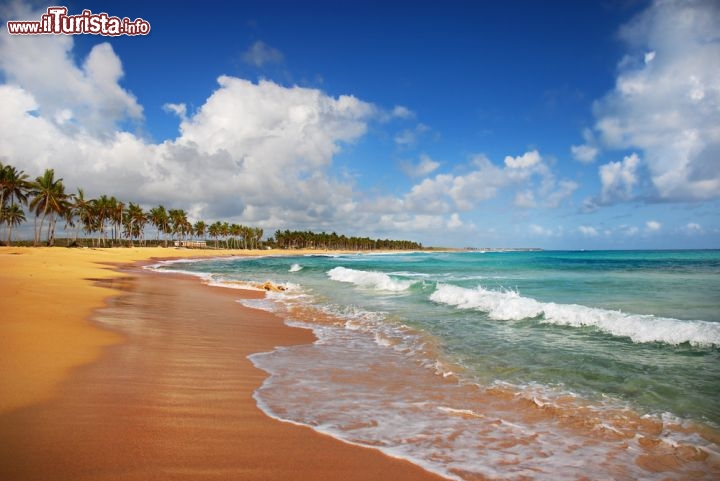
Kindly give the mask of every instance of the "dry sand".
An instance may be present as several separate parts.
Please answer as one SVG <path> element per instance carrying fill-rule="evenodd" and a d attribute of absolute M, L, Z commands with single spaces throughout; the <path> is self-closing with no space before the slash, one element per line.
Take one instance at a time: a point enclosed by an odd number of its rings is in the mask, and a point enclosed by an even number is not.
<path fill-rule="evenodd" d="M 240 291 L 202 286 L 197 279 L 145 273 L 133 268 L 118 270 L 112 266 L 156 258 L 237 255 L 238 251 L 206 251 L 154 248 L 116 249 L 0 248 L 0 480 L 245 480 L 276 479 L 341 480 L 379 479 L 408 480 L 440 479 L 407 462 L 390 458 L 374 450 L 351 446 L 305 428 L 269 419 L 256 406 L 252 394 L 266 376 L 247 360 L 248 354 L 270 350 L 276 346 L 313 341 L 311 332 L 287 327 L 276 316 L 243 307 L 235 301 L 239 296 L 262 296 L 262 292 Z"/>

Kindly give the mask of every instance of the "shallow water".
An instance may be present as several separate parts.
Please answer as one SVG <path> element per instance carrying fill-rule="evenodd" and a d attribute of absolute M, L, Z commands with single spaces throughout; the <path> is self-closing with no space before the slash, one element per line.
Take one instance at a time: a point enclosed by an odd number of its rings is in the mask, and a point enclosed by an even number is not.
<path fill-rule="evenodd" d="M 586 252 L 424 253 L 385 255 L 273 257 L 162 264 L 162 268 L 194 273 L 220 285 L 270 280 L 287 285 L 289 291 L 252 304 L 281 314 L 288 322 L 312 328 L 319 339 L 314 345 L 298 346 L 252 356 L 252 362 L 272 375 L 256 393 L 258 404 L 271 416 L 310 426 L 349 442 L 372 446 L 413 461 L 450 478 L 539 479 L 717 479 L 720 475 L 720 251 L 649 252 Z"/>

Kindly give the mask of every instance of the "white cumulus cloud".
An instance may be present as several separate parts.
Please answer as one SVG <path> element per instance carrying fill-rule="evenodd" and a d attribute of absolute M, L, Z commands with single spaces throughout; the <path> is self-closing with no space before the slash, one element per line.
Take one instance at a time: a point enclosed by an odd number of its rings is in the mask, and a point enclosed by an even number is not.
<path fill-rule="evenodd" d="M 524 169 L 529 168 L 541 162 L 541 158 L 537 150 L 533 150 L 525 153 L 525 154 L 516 157 L 506 156 L 504 161 L 506 166 L 513 169 Z"/>
<path fill-rule="evenodd" d="M 471 169 L 466 173 L 456 175 L 445 173 L 438 174 L 434 177 L 424 179 L 399 200 L 397 204 L 409 210 L 436 214 L 445 213 L 453 209 L 468 211 L 477 208 L 482 202 L 494 198 L 504 189 L 519 189 L 515 197 L 515 205 L 524 208 L 541 207 L 556 208 L 577 189 L 578 184 L 569 180 L 558 181 L 537 150 L 533 150 L 518 156 L 505 156 L 504 165 L 497 165 L 484 155 L 477 155 L 472 158 L 470 164 Z"/>
<path fill-rule="evenodd" d="M 699 224 L 695 222 L 689 222 L 683 227 L 683 231 L 687 234 L 692 235 L 705 233 L 705 231 L 703 227 Z"/>
<path fill-rule="evenodd" d="M 74 50 L 73 36 L 12 37 L 0 30 L 0 158 L 35 177 L 52 166 L 70 190 L 83 187 L 88 197 L 106 194 L 149 207 L 161 203 L 170 208 L 179 207 L 208 222 L 220 219 L 270 228 L 333 229 L 350 233 L 360 227 L 395 235 L 399 232 L 471 231 L 476 229 L 468 213 L 486 201 L 504 194 L 524 208 L 556 208 L 579 187 L 575 181 L 557 178 L 551 166 L 536 149 L 495 162 L 479 154 L 448 172 L 440 172 L 441 163 L 424 154 L 404 167 L 419 180 L 407 190 L 382 197 L 358 190 L 353 181 L 339 175 L 333 164 L 339 152 L 366 136 L 370 122 L 387 122 L 388 115 L 400 119 L 414 119 L 415 113 L 401 105 L 386 111 L 351 95 L 332 96 L 318 89 L 286 86 L 267 80 L 255 82 L 227 75 L 217 77 L 217 87 L 190 110 L 182 97 L 167 103 L 162 108 L 177 117 L 179 132 L 177 138 L 156 142 L 124 129 L 129 121 L 143 120 L 143 108 L 122 82 L 125 74 L 122 61 L 107 42 L 94 46 L 84 58 Z M 259 66 L 283 61 L 280 53 L 259 41 L 248 51 L 246 60 Z M 411 145 L 431 130 L 427 125 L 413 121 L 413 126 L 395 140 L 402 146 Z M 1 11 L 4 17 L 38 19 L 40 14 L 14 3 Z"/>
<path fill-rule="evenodd" d="M 415 113 L 406 107 L 404 106 L 398 105 L 393 108 L 392 113 L 392 117 L 406 119 L 410 119 L 415 118 Z"/>
<path fill-rule="evenodd" d="M 446 225 L 448 229 L 458 229 L 464 226 L 464 225 L 458 213 L 455 213 L 451 214 L 450 219 L 448 220 Z"/>
<path fill-rule="evenodd" d="M 190 117 L 183 102 L 165 104 L 164 108 L 181 118 L 179 138 L 156 144 L 117 127 L 122 121 L 142 117 L 142 108 L 120 84 L 123 66 L 108 43 L 94 46 L 86 58 L 74 61 L 72 36 L 23 37 L 21 43 L 0 31 L 0 70 L 7 83 L 0 84 L 0 149 L 3 160 L 34 176 L 52 166 L 70 189 L 82 186 L 89 197 L 105 194 L 147 205 L 179 206 L 207 219 L 235 219 L 267 226 L 324 226 L 338 220 L 352 225 L 356 202 L 352 185 L 329 174 L 333 158 L 346 145 L 362 137 L 378 111 L 373 105 L 348 95 L 332 97 L 317 89 L 282 86 L 269 81 L 252 82 L 229 76 L 218 77 L 218 87 Z M 40 13 L 18 14 L 11 12 L 12 18 L 38 18 Z M 36 59 L 23 62 L 24 57 Z"/>
<path fill-rule="evenodd" d="M 662 224 L 660 222 L 653 220 L 651 220 L 646 222 L 646 231 L 649 232 L 657 232 L 662 228 Z"/>
<path fill-rule="evenodd" d="M 163 108 L 166 112 L 170 112 L 178 116 L 181 120 L 186 120 L 187 109 L 186 104 L 182 103 L 167 103 L 163 105 Z"/>
<path fill-rule="evenodd" d="M 660 199 L 675 201 L 708 199 L 720 196 L 720 62 L 720 3 L 713 0 L 657 0 L 631 22 L 623 27 L 620 34 L 630 51 L 620 63 L 615 88 L 595 104 L 596 130 L 604 146 L 613 149 L 641 149 L 654 194 Z M 573 155 L 589 158 L 590 151 L 578 150 Z"/>
<path fill-rule="evenodd" d="M 601 203 L 611 203 L 616 201 L 627 200 L 631 199 L 633 195 L 633 188 L 638 181 L 637 172 L 640 160 L 637 154 L 634 153 L 624 158 L 621 162 L 612 162 L 600 166 L 599 171 L 602 189 L 601 198 Z"/>
<path fill-rule="evenodd" d="M 571 145 L 571 153 L 574 159 L 582 163 L 589 164 L 595 161 L 596 158 L 599 153 L 599 149 L 597 146 L 597 141 L 592 130 L 588 128 L 584 128 L 582 134 L 585 144 L 575 145 Z"/>
<path fill-rule="evenodd" d="M 84 129 L 95 135 L 111 135 L 118 123 L 123 119 L 142 120 L 143 110 L 134 95 L 122 87 L 119 82 L 124 75 L 121 61 L 109 43 L 101 43 L 93 47 L 81 65 L 77 65 L 73 57 L 73 37 L 63 35 L 43 35 L 31 37 L 20 35 L 10 35 L 4 27 L 0 32 L 0 68 L 8 84 L 19 86 L 35 100 L 37 109 L 43 117 L 66 130 Z M 25 19 L 38 20 L 44 11 L 33 11 L 18 1 L 0 7 L 0 18 L 19 20 Z"/>
<path fill-rule="evenodd" d="M 441 164 L 431 158 L 426 154 L 421 154 L 419 162 L 415 164 L 408 161 L 401 162 L 400 167 L 409 177 L 423 177 L 430 174 L 439 168 Z"/>
<path fill-rule="evenodd" d="M 592 163 L 595 159 L 599 151 L 596 147 L 590 145 L 584 144 L 579 145 L 575 145 L 571 146 L 571 152 L 574 159 L 579 161 L 583 163 Z"/>
<path fill-rule="evenodd" d="M 579 232 L 585 236 L 590 237 L 597 237 L 599 234 L 596 228 L 589 226 L 588 226 L 583 225 L 578 228 Z"/>

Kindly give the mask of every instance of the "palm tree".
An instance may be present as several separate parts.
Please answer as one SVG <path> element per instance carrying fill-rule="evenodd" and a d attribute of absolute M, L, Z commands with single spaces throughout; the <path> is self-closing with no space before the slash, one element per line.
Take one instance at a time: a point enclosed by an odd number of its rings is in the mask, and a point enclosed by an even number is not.
<path fill-rule="evenodd" d="M 252 248 L 257 249 L 260 247 L 260 242 L 264 233 L 262 228 L 252 228 L 252 236 L 253 244 Z"/>
<path fill-rule="evenodd" d="M 132 216 L 134 220 L 135 227 L 138 233 L 138 236 L 142 245 L 145 245 L 145 240 L 144 229 L 149 219 L 148 214 L 144 212 L 140 206 L 136 204 L 131 203 L 129 210 L 132 210 Z"/>
<path fill-rule="evenodd" d="M 95 230 L 96 225 L 95 220 L 95 212 L 94 205 L 92 200 L 86 200 L 84 194 L 84 190 L 78 187 L 77 193 L 73 195 L 73 202 L 72 209 L 74 216 L 78 217 L 79 220 L 83 227 L 83 231 L 88 235 L 91 235 Z M 75 236 L 77 239 L 77 229 Z"/>
<path fill-rule="evenodd" d="M 104 246 L 106 245 L 107 237 L 105 224 L 110 216 L 110 212 L 112 207 L 112 200 L 106 196 L 108 195 L 103 194 L 98 198 L 93 200 L 93 205 L 94 221 L 99 238 Z"/>
<path fill-rule="evenodd" d="M 65 229 L 71 228 L 73 237 L 72 244 L 73 245 L 77 243 L 78 232 L 79 228 L 78 225 L 75 221 L 76 216 L 75 203 L 75 194 L 69 194 L 66 198 L 66 207 L 62 215 L 65 221 Z"/>
<path fill-rule="evenodd" d="M 107 217 L 110 221 L 112 226 L 112 245 L 114 246 L 120 236 L 120 232 L 123 221 L 123 216 L 125 209 L 125 204 L 113 196 L 107 200 Z"/>
<path fill-rule="evenodd" d="M 26 221 L 25 213 L 21 206 L 15 203 L 10 206 L 3 209 L 3 214 L 2 216 L 4 221 L 8 226 L 8 232 L 7 245 L 10 246 L 12 241 L 12 232 L 13 226 L 17 226 Z"/>
<path fill-rule="evenodd" d="M 17 208 L 21 209 L 21 205 L 27 203 L 27 197 L 30 187 L 27 174 L 23 171 L 19 171 L 13 166 L 0 164 L 0 225 L 5 224 L 9 226 L 9 239 L 12 229 L 10 216 L 15 216 L 11 211 L 15 212 L 13 207 L 17 202 Z M 23 212 L 23 221 L 25 220 Z"/>
<path fill-rule="evenodd" d="M 14 166 L 8 165 L 3 166 L 0 162 L 0 206 L 4 206 L 8 200 L 11 205 L 17 200 L 21 204 L 27 203 L 27 197 L 30 187 L 30 183 L 28 180 L 28 175 L 22 171 L 18 171 Z"/>
<path fill-rule="evenodd" d="M 167 247 L 167 238 L 166 234 L 170 232 L 169 226 L 170 222 L 168 214 L 164 206 L 160 204 L 159 206 L 151 209 L 150 212 L 150 222 L 155 226 L 157 230 L 156 241 L 159 241 L 160 232 L 161 233 L 165 234 L 165 247 Z"/>
<path fill-rule="evenodd" d="M 244 226 L 243 226 L 234 223 L 229 226 L 228 232 L 232 239 L 233 248 L 239 248 L 238 243 L 238 237 L 244 236 L 243 235 Z"/>
<path fill-rule="evenodd" d="M 211 237 L 215 239 L 215 247 L 217 250 L 218 246 L 218 239 L 221 234 L 221 222 L 217 221 L 210 225 L 208 229 L 208 233 Z"/>
<path fill-rule="evenodd" d="M 228 239 L 227 239 L 230 234 L 230 227 L 227 221 L 220 224 L 220 236 L 225 238 L 225 247 L 228 248 Z"/>
<path fill-rule="evenodd" d="M 135 246 L 134 245 L 133 239 L 140 239 L 142 243 L 144 237 L 143 230 L 147 221 L 147 217 L 139 205 L 131 202 L 128 207 L 123 216 L 124 236 L 130 240 L 131 247 Z"/>
<path fill-rule="evenodd" d="M 193 227 L 187 219 L 187 215 L 185 211 L 181 209 L 170 209 L 168 212 L 170 218 L 170 222 L 172 226 L 172 230 L 173 236 L 178 236 L 178 240 L 184 240 L 186 234 L 190 232 Z"/>
<path fill-rule="evenodd" d="M 31 195 L 33 195 L 33 199 L 30 203 L 30 207 L 34 212 L 36 216 L 35 223 L 36 228 L 35 232 L 34 245 L 39 244 L 42 229 L 46 218 L 50 215 L 47 234 L 47 242 L 51 247 L 54 243 L 54 231 L 57 215 L 63 215 L 69 204 L 67 200 L 67 196 L 64 191 L 64 186 L 61 179 L 54 179 L 54 169 L 46 169 L 43 175 L 36 178 Z M 37 229 L 37 218 L 41 216 L 40 225 Z"/>
<path fill-rule="evenodd" d="M 194 234 L 199 240 L 203 240 L 205 236 L 206 231 L 207 227 L 204 221 L 200 220 L 197 220 L 193 227 Z"/>
<path fill-rule="evenodd" d="M 247 250 L 248 246 L 248 227 L 244 225 L 240 225 L 239 227 L 238 225 L 238 234 L 242 240 L 242 248 Z"/>

